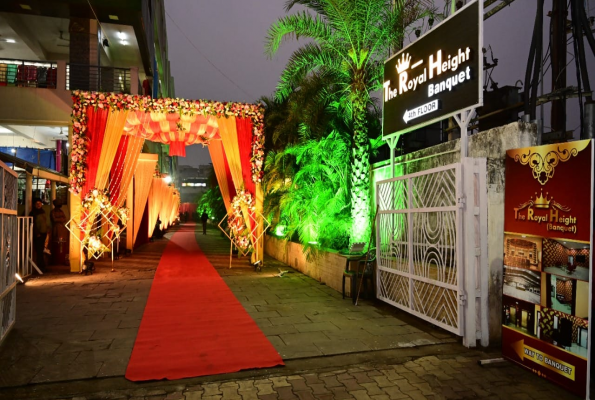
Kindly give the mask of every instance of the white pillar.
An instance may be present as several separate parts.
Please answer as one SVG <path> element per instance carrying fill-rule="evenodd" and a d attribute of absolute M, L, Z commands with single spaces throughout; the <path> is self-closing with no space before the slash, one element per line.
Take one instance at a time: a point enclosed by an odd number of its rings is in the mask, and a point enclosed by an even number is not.
<path fill-rule="evenodd" d="M 136 232 L 134 230 L 134 212 L 143 212 L 143 210 L 135 210 L 134 207 L 134 179 L 133 177 L 127 190 L 126 206 L 129 210 L 129 215 L 127 227 L 126 238 L 126 249 L 133 253 L 134 237 L 136 236 Z"/>
<path fill-rule="evenodd" d="M 55 181 L 51 181 L 50 186 L 50 199 L 52 203 L 56 198 L 56 183 Z"/>

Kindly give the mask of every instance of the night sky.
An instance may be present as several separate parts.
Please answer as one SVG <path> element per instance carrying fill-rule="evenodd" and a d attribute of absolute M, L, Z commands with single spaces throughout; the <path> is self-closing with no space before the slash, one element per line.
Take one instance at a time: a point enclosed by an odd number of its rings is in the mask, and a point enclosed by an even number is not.
<path fill-rule="evenodd" d="M 300 46 L 298 42 L 286 41 L 272 60 L 264 55 L 264 40 L 269 26 L 285 13 L 284 8 L 285 0 L 167 0 L 165 4 L 167 14 L 166 21 L 172 75 L 174 76 L 177 97 L 193 99 L 199 98 L 224 101 L 256 102 L 261 96 L 273 94 L 277 81 L 291 53 Z M 500 86 L 511 85 L 524 78 L 535 14 L 535 2 L 518 0 L 486 21 L 484 25 L 484 47 L 491 45 L 495 58 L 499 58 L 499 64 L 494 71 L 492 77 Z M 179 159 L 180 164 L 197 165 L 209 163 L 208 150 L 199 145 L 187 148 L 188 157 Z M 577 100 L 568 101 L 568 130 L 574 130 L 577 137 L 579 128 Z M 567 84 L 576 85 L 576 75 L 573 61 L 568 67 Z M 547 48 L 549 24 L 549 18 L 544 16 L 544 54 Z M 589 71 L 595 71 L 595 58 L 587 46 Z M 544 81 L 544 93 L 550 92 L 551 77 L 547 72 Z M 544 106 L 546 133 L 549 125 L 549 106 Z M 551 0 L 546 0 L 544 9 L 546 14 L 551 8 Z M 569 45 L 568 62 L 572 61 L 573 45 Z M 590 15 L 595 14 L 595 1 L 590 2 Z M 593 78 L 590 85 L 595 86 L 595 74 L 590 74 Z M 435 4 L 444 4 L 442 0 L 438 0 Z"/>

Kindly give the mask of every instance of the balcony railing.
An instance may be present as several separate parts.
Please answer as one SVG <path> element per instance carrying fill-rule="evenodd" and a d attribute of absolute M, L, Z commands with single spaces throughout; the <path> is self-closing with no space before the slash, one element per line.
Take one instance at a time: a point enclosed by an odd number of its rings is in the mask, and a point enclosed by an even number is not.
<path fill-rule="evenodd" d="M 25 87 L 48 88 L 55 89 L 57 84 L 57 63 L 48 61 L 36 61 L 0 58 L 0 86 L 14 86 Z"/>
<path fill-rule="evenodd" d="M 80 90 L 104 92 L 127 93 L 131 93 L 131 73 L 129 69 L 69 63 L 66 68 L 66 90 Z"/>

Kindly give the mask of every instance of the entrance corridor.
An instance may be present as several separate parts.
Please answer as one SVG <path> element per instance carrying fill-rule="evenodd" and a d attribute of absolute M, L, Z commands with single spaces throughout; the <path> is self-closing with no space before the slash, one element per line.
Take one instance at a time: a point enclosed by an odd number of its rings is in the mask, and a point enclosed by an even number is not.
<path fill-rule="evenodd" d="M 465 349 L 456 337 L 382 303 L 363 300 L 357 307 L 334 290 L 268 257 L 260 273 L 248 265 L 248 259 L 235 257 L 229 270 L 229 243 L 215 228 L 209 229 L 207 235 L 197 232 L 196 240 L 210 262 L 283 359 L 286 366 L 171 381 L 129 382 L 124 377 L 157 266 L 168 241 L 175 231 L 174 227 L 164 238 L 143 246 L 132 254 L 115 262 L 115 272 L 110 272 L 111 264 L 107 261 L 97 263 L 95 274 L 85 276 L 56 269 L 17 288 L 17 325 L 0 348 L 0 399 L 167 399 L 171 400 L 220 399 L 369 399 L 450 399 L 493 398 L 546 399 L 573 398 L 564 391 L 509 363 L 488 367 L 478 367 L 477 360 L 500 357 L 497 349 L 487 352 Z M 279 278 L 279 270 L 289 271 Z"/>

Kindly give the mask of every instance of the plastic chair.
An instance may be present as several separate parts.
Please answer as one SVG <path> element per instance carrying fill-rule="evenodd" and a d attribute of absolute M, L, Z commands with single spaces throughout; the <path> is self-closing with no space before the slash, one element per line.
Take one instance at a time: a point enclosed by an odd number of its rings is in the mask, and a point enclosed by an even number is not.
<path fill-rule="evenodd" d="M 367 271 L 369 265 L 372 265 L 376 257 L 376 249 L 371 249 L 366 253 L 353 252 L 354 246 L 358 245 L 366 245 L 363 243 L 354 243 L 349 253 L 342 255 L 347 259 L 345 265 L 345 269 L 343 273 L 342 290 L 343 298 L 345 298 L 345 278 L 349 278 L 351 289 L 350 293 L 354 303 L 355 303 L 358 278 L 361 279 L 362 270 L 364 273 L 364 284 L 367 288 L 367 281 L 370 277 Z M 357 261 L 357 267 L 354 271 L 350 267 L 350 261 Z M 370 259 L 366 263 L 366 255 L 369 254 L 368 258 Z M 358 248 L 360 249 L 364 248 L 362 246 Z"/>
<path fill-rule="evenodd" d="M 25 64 L 21 64 L 17 66 L 17 71 L 16 82 L 17 86 L 23 86 L 26 84 L 27 80 L 27 73 Z"/>
<path fill-rule="evenodd" d="M 9 85 L 13 85 L 16 83 L 17 75 L 17 65 L 15 64 L 8 64 L 7 67 L 7 84 Z"/>
<path fill-rule="evenodd" d="M 37 73 L 38 71 L 36 66 L 28 65 L 26 67 L 26 75 L 27 85 L 31 87 L 36 87 L 37 85 Z"/>
<path fill-rule="evenodd" d="M 54 67 L 47 69 L 47 87 L 50 88 L 54 88 L 55 90 L 57 83 L 57 69 Z"/>
<path fill-rule="evenodd" d="M 48 70 L 47 67 L 43 67 L 39 66 L 41 67 L 37 67 L 37 87 L 44 88 L 48 87 L 47 86 L 47 74 Z"/>

